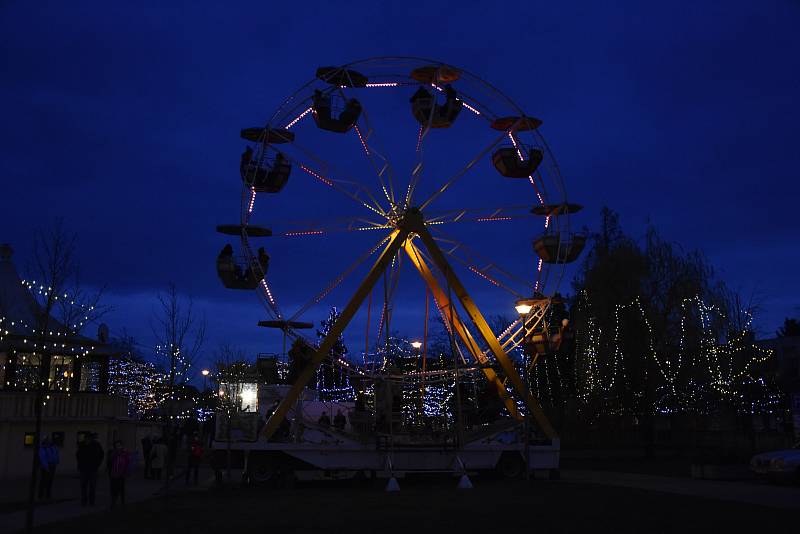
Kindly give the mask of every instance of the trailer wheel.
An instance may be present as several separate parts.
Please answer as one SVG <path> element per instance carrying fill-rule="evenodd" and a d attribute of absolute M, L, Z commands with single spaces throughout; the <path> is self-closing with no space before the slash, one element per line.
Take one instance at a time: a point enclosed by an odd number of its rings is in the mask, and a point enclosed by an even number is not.
<path fill-rule="evenodd" d="M 260 462 L 255 465 L 251 466 L 248 473 L 250 481 L 253 485 L 267 485 L 275 479 L 276 473 L 272 466 L 265 462 Z"/>
<path fill-rule="evenodd" d="M 497 466 L 497 470 L 503 478 L 510 479 L 520 478 L 524 473 L 524 461 L 518 453 L 506 452 L 502 454 Z"/>

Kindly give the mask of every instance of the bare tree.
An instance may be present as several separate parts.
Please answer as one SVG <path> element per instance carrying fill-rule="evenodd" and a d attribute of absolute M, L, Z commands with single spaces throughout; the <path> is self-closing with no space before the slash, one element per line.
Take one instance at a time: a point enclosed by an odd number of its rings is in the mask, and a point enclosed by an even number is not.
<path fill-rule="evenodd" d="M 224 344 L 216 351 L 215 362 L 216 373 L 214 377 L 219 395 L 218 400 L 218 415 L 225 416 L 225 433 L 227 444 L 226 460 L 227 468 L 226 478 L 229 485 L 231 480 L 231 431 L 233 419 L 244 410 L 242 395 L 244 385 L 253 372 L 253 366 L 246 358 L 243 351 L 228 344 Z"/>
<path fill-rule="evenodd" d="M 174 283 L 170 283 L 166 292 L 156 295 L 159 305 L 151 325 L 157 345 L 157 354 L 164 359 L 168 372 L 170 393 L 172 394 L 175 385 L 184 384 L 190 377 L 190 370 L 200 354 L 204 340 L 206 325 L 205 319 L 196 314 L 191 297 L 183 301 L 179 295 Z"/>
<path fill-rule="evenodd" d="M 175 396 L 176 384 L 184 384 L 189 378 L 189 372 L 193 363 L 197 360 L 203 346 L 206 324 L 204 318 L 198 316 L 195 312 L 192 299 L 182 300 L 174 283 L 170 283 L 166 292 L 157 294 L 158 305 L 151 326 L 157 344 L 156 349 L 157 355 L 166 361 L 168 382 L 167 403 L 167 440 L 169 448 L 177 446 L 172 442 L 173 436 L 172 421 L 176 413 L 176 401 Z M 170 479 L 173 468 L 172 461 L 173 455 L 171 450 L 164 485 L 165 504 L 168 500 L 168 492 Z"/>
<path fill-rule="evenodd" d="M 99 305 L 103 290 L 93 293 L 83 289 L 80 283 L 79 270 L 75 256 L 77 236 L 65 231 L 63 222 L 59 220 L 49 229 L 37 229 L 34 239 L 33 263 L 28 269 L 32 278 L 29 282 L 30 293 L 35 303 L 31 310 L 35 318 L 36 341 L 32 356 L 39 361 L 34 404 L 35 426 L 33 453 L 26 519 L 26 532 L 32 532 L 35 501 L 35 490 L 39 468 L 39 458 L 38 451 L 40 446 L 43 409 L 47 393 L 57 384 L 49 378 L 53 352 L 46 350 L 46 341 L 52 341 L 52 331 L 68 339 L 78 335 L 88 323 L 96 321 L 111 308 Z"/>

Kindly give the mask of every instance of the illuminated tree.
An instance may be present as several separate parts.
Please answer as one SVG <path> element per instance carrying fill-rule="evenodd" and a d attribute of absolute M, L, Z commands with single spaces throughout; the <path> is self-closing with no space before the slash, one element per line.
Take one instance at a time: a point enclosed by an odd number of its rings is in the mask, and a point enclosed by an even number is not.
<path fill-rule="evenodd" d="M 168 377 L 152 363 L 145 360 L 138 352 L 135 340 L 127 335 L 112 341 L 112 345 L 116 350 L 109 363 L 109 392 L 124 397 L 128 399 L 128 416 L 140 419 L 151 419 L 157 417 L 158 411 L 166 399 L 168 391 Z"/>
<path fill-rule="evenodd" d="M 341 402 L 353 400 L 353 389 L 350 384 L 349 376 L 345 367 L 347 361 L 348 349 L 341 334 L 330 350 L 328 355 L 317 370 L 316 381 L 316 388 L 320 400 L 327 401 Z M 327 336 L 340 314 L 335 307 L 331 307 L 327 320 L 322 321 L 322 328 L 317 331 L 318 344 Z"/>
<path fill-rule="evenodd" d="M 600 233 L 594 234 L 580 275 L 574 283 L 577 294 L 571 313 L 578 334 L 571 368 L 575 375 L 574 393 L 590 416 L 624 414 L 639 417 L 647 428 L 655 413 L 711 413 L 726 409 L 744 413 L 766 413 L 777 409 L 780 395 L 770 381 L 763 365 L 771 356 L 771 352 L 755 346 L 751 330 L 753 304 L 746 304 L 714 277 L 712 269 L 698 252 L 682 252 L 677 245 L 666 242 L 651 226 L 640 243 L 622 233 L 616 214 L 606 209 L 603 213 Z M 552 387 L 543 396 L 546 402 L 552 395 Z"/>

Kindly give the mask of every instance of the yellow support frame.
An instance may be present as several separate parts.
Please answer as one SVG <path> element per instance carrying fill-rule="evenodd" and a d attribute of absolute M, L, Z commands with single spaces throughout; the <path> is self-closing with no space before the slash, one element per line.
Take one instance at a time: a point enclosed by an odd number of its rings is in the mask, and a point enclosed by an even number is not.
<path fill-rule="evenodd" d="M 306 385 L 311 379 L 359 308 L 381 275 L 386 269 L 408 236 L 409 231 L 401 228 L 393 231 L 389 242 L 347 305 L 322 342 L 309 363 L 305 367 L 286 395 L 266 423 L 263 432 L 267 439 L 273 435 L 291 407 L 295 404 Z"/>
<path fill-rule="evenodd" d="M 432 293 L 439 309 L 444 314 L 448 324 L 452 325 L 455 332 L 472 355 L 474 359 L 482 365 L 482 370 L 488 381 L 494 384 L 500 396 L 509 412 L 515 419 L 520 420 L 521 416 L 514 401 L 506 389 L 502 381 L 491 367 L 486 367 L 490 362 L 479 348 L 472 334 L 460 318 L 455 308 L 451 308 L 451 302 L 448 296 L 443 290 L 411 239 L 407 239 L 404 245 L 404 249 Z"/>
<path fill-rule="evenodd" d="M 426 283 L 434 294 L 441 309 L 445 310 L 449 321 L 454 325 L 456 332 L 478 362 L 485 365 L 488 361 L 478 348 L 474 338 L 462 320 L 454 313 L 450 317 L 450 301 L 421 257 L 409 237 L 415 234 L 421 239 L 436 266 L 442 273 L 459 302 L 501 366 L 515 393 L 521 397 L 541 429 L 549 439 L 555 439 L 557 435 L 536 399 L 525 386 L 510 359 L 463 285 L 452 270 L 443 253 L 426 227 L 422 214 L 418 209 L 409 208 L 391 235 L 389 242 L 352 297 L 298 378 L 268 420 L 263 430 L 265 436 L 268 440 L 274 433 L 330 351 L 380 277 L 388 267 L 393 258 L 403 247 Z M 517 408 L 500 379 L 490 367 L 482 367 L 486 377 L 498 386 L 498 391 L 513 417 L 520 418 Z"/>
<path fill-rule="evenodd" d="M 540 428 L 548 438 L 553 439 L 558 437 L 556 433 L 537 400 L 531 393 L 523 382 L 516 370 L 512 361 L 502 347 L 478 308 L 460 281 L 451 268 L 444 255 L 427 228 L 424 224 L 414 226 L 413 231 L 419 236 L 429 253 L 433 262 L 443 274 L 458 300 L 483 339 L 487 344 L 493 354 L 500 364 L 507 378 L 511 382 L 513 389 L 524 401 L 528 409 Z"/>

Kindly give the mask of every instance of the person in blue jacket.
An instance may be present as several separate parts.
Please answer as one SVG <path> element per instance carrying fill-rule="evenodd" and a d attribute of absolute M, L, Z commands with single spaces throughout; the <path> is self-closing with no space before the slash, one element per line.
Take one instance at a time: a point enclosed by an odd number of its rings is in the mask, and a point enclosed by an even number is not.
<path fill-rule="evenodd" d="M 51 490 L 56 469 L 60 459 L 58 449 L 51 441 L 49 437 L 45 437 L 40 444 L 38 452 L 40 469 L 40 480 L 38 496 L 40 500 L 51 499 Z"/>

